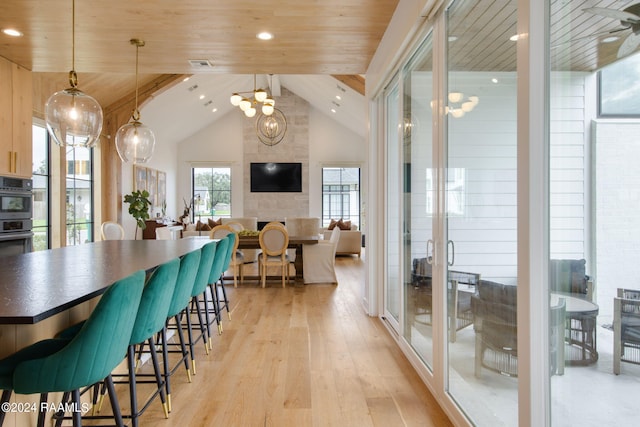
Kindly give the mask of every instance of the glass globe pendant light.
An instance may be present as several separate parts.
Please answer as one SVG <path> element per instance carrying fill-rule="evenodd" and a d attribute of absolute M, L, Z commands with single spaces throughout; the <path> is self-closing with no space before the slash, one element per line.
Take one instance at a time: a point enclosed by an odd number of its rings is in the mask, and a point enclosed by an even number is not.
<path fill-rule="evenodd" d="M 75 1 L 72 1 L 72 69 L 69 73 L 69 79 L 70 87 L 61 91 L 56 92 L 50 96 L 45 105 L 45 116 L 46 126 L 55 143 L 60 146 L 83 147 L 92 147 L 97 144 L 103 125 L 103 114 L 101 106 L 95 99 L 79 90 L 77 86 L 77 75 L 75 69 Z"/>
<path fill-rule="evenodd" d="M 122 161 L 126 163 L 144 163 L 148 161 L 153 154 L 155 146 L 155 136 L 152 130 L 140 122 L 140 113 L 138 107 L 138 50 L 145 45 L 144 41 L 137 39 L 131 39 L 130 43 L 136 46 L 136 81 L 135 106 L 130 121 L 118 129 L 115 139 L 117 152 Z"/>

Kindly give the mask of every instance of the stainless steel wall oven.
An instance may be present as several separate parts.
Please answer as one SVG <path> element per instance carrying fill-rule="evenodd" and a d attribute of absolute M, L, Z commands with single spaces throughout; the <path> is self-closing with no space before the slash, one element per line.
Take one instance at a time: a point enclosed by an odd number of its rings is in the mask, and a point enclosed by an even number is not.
<path fill-rule="evenodd" d="M 33 206 L 32 180 L 21 178 L 0 176 L 0 257 L 28 252 L 32 251 L 32 245 L 33 235 L 32 228 Z"/>

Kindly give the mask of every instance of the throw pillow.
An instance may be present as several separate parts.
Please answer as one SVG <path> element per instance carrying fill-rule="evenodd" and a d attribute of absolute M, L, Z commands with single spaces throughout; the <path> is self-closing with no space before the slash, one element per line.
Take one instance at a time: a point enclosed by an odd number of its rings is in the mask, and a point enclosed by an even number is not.
<path fill-rule="evenodd" d="M 219 219 L 214 221 L 213 219 L 209 218 L 208 220 L 208 224 L 211 229 L 215 228 L 214 227 L 222 224 L 221 219 L 220 217 Z"/>
<path fill-rule="evenodd" d="M 338 222 L 337 220 L 331 219 L 328 228 L 328 230 L 333 230 L 333 228 L 335 228 Z"/>
<path fill-rule="evenodd" d="M 196 231 L 210 231 L 211 229 L 211 228 L 208 223 L 204 223 L 199 220 L 198 220 L 196 224 Z"/>
<path fill-rule="evenodd" d="M 340 230 L 350 230 L 351 228 L 351 221 L 343 221 L 342 217 L 336 224 Z"/>

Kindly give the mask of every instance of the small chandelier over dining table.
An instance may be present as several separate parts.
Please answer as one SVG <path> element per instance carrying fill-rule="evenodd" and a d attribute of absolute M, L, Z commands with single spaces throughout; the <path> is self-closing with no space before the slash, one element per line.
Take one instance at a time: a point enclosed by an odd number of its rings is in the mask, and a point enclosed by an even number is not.
<path fill-rule="evenodd" d="M 253 91 L 246 91 L 236 92 L 231 95 L 230 100 L 231 104 L 240 108 L 244 112 L 245 116 L 250 118 L 256 115 L 258 104 L 262 104 L 261 109 L 262 114 L 269 116 L 273 114 L 275 105 L 275 102 L 265 89 L 257 88 L 256 81 L 256 76 L 254 73 L 254 87 Z M 242 95 L 247 95 L 252 94 L 253 99 Z"/>

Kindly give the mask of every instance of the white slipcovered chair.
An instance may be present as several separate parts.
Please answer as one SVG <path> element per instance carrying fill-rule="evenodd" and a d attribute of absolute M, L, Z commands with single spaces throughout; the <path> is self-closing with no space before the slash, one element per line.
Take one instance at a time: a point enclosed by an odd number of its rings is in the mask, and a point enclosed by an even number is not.
<path fill-rule="evenodd" d="M 319 236 L 321 231 L 320 218 L 314 217 L 296 217 L 292 218 L 288 217 L 285 220 L 285 228 L 287 229 L 289 236 Z M 287 250 L 290 261 L 294 263 L 296 256 L 296 248 Z"/>
<path fill-rule="evenodd" d="M 326 240 L 321 240 L 316 244 L 304 245 L 303 252 L 303 275 L 305 284 L 314 283 L 338 283 L 335 271 L 335 256 L 341 230 L 337 227 L 332 230 L 330 239 Z"/>
<path fill-rule="evenodd" d="M 102 240 L 124 240 L 124 235 L 125 233 L 123 227 L 119 224 L 115 222 L 111 221 L 104 221 L 101 226 L 101 232 Z"/>

